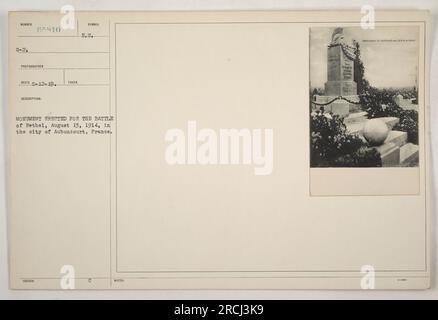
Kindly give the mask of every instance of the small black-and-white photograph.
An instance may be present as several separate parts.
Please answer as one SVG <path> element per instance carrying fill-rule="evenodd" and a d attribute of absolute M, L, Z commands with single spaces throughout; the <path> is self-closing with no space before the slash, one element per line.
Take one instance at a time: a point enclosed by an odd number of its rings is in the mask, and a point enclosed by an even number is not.
<path fill-rule="evenodd" d="M 310 87 L 309 94 L 310 116 L 310 167 L 417 167 L 419 162 L 418 84 L 419 72 L 419 27 L 402 26 L 400 27 L 377 27 L 373 29 L 364 29 L 360 27 L 324 27 L 310 28 Z"/>

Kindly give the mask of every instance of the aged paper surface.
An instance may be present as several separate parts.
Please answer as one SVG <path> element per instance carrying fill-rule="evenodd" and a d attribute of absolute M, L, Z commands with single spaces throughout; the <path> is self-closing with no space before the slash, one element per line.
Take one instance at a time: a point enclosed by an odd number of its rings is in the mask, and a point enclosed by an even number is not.
<path fill-rule="evenodd" d="M 372 30 L 362 29 L 360 12 L 75 12 L 73 17 L 55 12 L 11 12 L 9 16 L 9 156 L 8 160 L 10 284 L 15 289 L 239 288 L 396 289 L 420 289 L 429 288 L 429 221 L 430 216 L 428 62 L 429 14 L 423 11 L 381 11 Z"/>

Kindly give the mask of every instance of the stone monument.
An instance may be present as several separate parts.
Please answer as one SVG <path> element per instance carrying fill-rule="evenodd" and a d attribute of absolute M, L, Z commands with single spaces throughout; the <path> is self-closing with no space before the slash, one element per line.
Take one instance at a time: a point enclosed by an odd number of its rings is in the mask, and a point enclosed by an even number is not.
<path fill-rule="evenodd" d="M 347 44 L 344 38 L 343 29 L 341 28 L 337 28 L 333 31 L 331 42 L 328 46 L 327 53 L 327 81 L 325 84 L 325 91 L 324 96 L 319 96 L 316 98 L 316 102 L 321 103 L 326 103 L 341 96 L 342 97 L 352 102 L 358 102 L 359 100 L 357 93 L 357 85 L 354 79 L 354 62 L 356 58 L 355 51 L 355 47 Z M 351 110 L 358 109 L 355 105 L 343 99 L 338 99 L 324 107 L 326 112 L 331 112 L 334 114 L 345 116 L 349 114 Z"/>
<path fill-rule="evenodd" d="M 313 95 L 314 108 L 324 105 L 324 112 L 332 112 L 333 114 L 342 116 L 347 132 L 357 136 L 368 143 L 368 148 L 372 148 L 378 151 L 380 155 L 381 161 L 383 167 L 397 167 L 410 166 L 418 162 L 419 149 L 418 145 L 408 142 L 408 136 L 406 132 L 395 130 L 392 129 L 399 123 L 399 118 L 395 117 L 384 117 L 369 119 L 367 117 L 367 112 L 358 110 L 358 106 L 359 98 L 357 94 L 357 85 L 354 79 L 354 65 L 356 58 L 356 51 L 355 47 L 346 43 L 342 28 L 336 28 L 332 35 L 331 41 L 327 49 L 327 80 L 324 95 Z M 403 96 L 394 98 L 399 102 L 403 100 Z"/>

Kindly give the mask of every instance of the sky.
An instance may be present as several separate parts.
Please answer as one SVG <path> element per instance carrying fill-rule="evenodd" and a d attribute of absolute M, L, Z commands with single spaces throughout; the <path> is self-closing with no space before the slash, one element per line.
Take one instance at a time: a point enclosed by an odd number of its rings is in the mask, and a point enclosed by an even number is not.
<path fill-rule="evenodd" d="M 365 77 L 373 87 L 410 87 L 416 85 L 419 55 L 419 27 L 405 26 L 400 27 L 377 27 L 373 30 L 369 29 L 365 30 L 358 27 L 344 27 L 344 36 L 349 45 L 354 39 L 360 43 L 361 53 L 361 57 L 365 67 Z M 324 87 L 324 84 L 327 80 L 327 46 L 331 41 L 331 36 L 334 28 L 317 27 L 311 29 L 310 44 L 310 78 L 312 87 Z"/>

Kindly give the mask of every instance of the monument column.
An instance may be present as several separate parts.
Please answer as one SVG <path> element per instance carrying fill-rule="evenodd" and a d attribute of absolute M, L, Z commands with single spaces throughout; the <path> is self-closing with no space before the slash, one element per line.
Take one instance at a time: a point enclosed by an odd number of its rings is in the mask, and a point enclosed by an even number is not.
<path fill-rule="evenodd" d="M 357 90 L 357 85 L 354 79 L 354 69 L 355 51 L 354 47 L 348 45 L 344 42 L 343 29 L 341 28 L 336 28 L 332 36 L 332 40 L 327 49 L 327 81 L 325 84 L 325 99 L 328 101 L 340 96 L 344 97 L 351 101 L 358 101 Z M 356 108 L 356 106 L 342 99 L 338 99 L 326 107 L 326 111 L 332 112 L 332 113 L 344 116 L 349 114 L 351 110 Z"/>
<path fill-rule="evenodd" d="M 354 80 L 354 61 L 344 53 L 344 50 L 341 45 L 337 45 L 328 48 L 327 61 L 327 70 L 328 80 L 325 84 L 325 94 L 329 96 L 351 96 L 357 95 L 357 85 Z"/>

